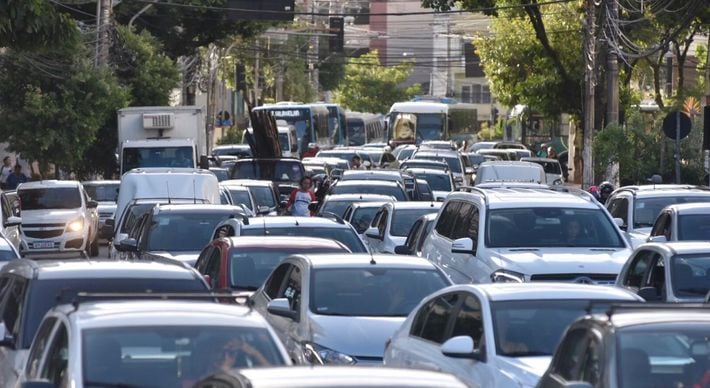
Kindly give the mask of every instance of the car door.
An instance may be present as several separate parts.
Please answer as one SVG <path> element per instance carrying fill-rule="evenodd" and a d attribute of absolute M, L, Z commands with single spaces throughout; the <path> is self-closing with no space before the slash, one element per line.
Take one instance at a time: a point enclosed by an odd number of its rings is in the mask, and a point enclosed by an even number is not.
<path fill-rule="evenodd" d="M 366 232 L 366 240 L 371 252 L 381 252 L 384 244 L 385 233 L 387 228 L 388 218 L 388 212 L 386 208 L 382 208 L 382 209 L 378 211 L 374 217 L 371 223 L 371 227 L 375 227 L 377 231 L 375 235 L 368 235 Z"/>
<path fill-rule="evenodd" d="M 63 322 L 59 322 L 49 343 L 50 344 L 44 357 L 40 367 L 39 380 L 43 380 L 52 383 L 54 387 L 63 388 L 69 386 L 70 375 L 68 370 L 70 363 L 69 340 L 69 333 L 66 326 Z"/>
<path fill-rule="evenodd" d="M 39 379 L 40 369 L 42 360 L 44 359 L 53 333 L 57 323 L 57 319 L 54 317 L 46 317 L 43 321 L 39 328 L 31 346 L 24 372 L 24 379 L 28 381 L 34 381 Z"/>
<path fill-rule="evenodd" d="M 422 255 L 440 266 L 456 283 L 465 282 L 461 275 L 455 272 L 455 268 L 451 267 L 451 239 L 453 224 L 457 216 L 458 211 L 461 205 L 461 201 L 452 200 L 445 203 L 437 218 L 434 229 L 425 242 L 422 248 Z"/>
<path fill-rule="evenodd" d="M 471 253 L 451 253 L 451 267 L 464 279 L 468 282 L 481 283 L 486 283 L 490 282 L 490 275 L 497 266 L 490 258 L 485 255 L 475 255 Z M 451 242 L 463 238 L 469 238 L 473 242 L 474 250 L 479 246 L 480 242 L 479 234 L 480 212 L 476 204 L 469 202 L 462 202 L 457 212 L 451 234 Z"/>
<path fill-rule="evenodd" d="M 21 349 L 16 349 L 16 346 L 20 346 L 21 334 L 22 313 L 25 306 L 25 298 L 27 290 L 27 282 L 24 278 L 12 276 L 7 276 L 2 279 L 2 284 L 0 284 L 0 294 L 5 296 L 0 307 L 0 311 L 2 318 L 2 327 L 0 333 L 5 333 L 0 338 L 0 386 L 4 387 L 11 386 L 18 378 L 20 373 L 24 368 L 24 356 L 26 352 Z"/>
<path fill-rule="evenodd" d="M 476 295 L 469 293 L 462 293 L 461 300 L 454 313 L 454 318 L 451 324 L 451 332 L 447 339 L 459 336 L 470 336 L 474 341 L 474 351 L 485 352 L 484 341 L 485 335 L 484 314 L 481 306 L 481 302 Z M 439 360 L 437 363 L 441 365 L 441 371 L 464 377 L 464 381 L 470 386 L 493 387 L 496 381 L 494 367 L 486 362 L 469 359 L 460 359 L 448 357 L 439 352 L 436 355 Z"/>

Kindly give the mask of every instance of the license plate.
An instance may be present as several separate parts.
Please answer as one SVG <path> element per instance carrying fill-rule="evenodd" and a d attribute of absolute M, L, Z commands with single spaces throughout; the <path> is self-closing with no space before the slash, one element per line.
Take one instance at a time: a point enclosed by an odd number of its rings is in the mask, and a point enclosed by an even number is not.
<path fill-rule="evenodd" d="M 54 247 L 54 242 L 50 241 L 40 241 L 38 242 L 34 242 L 33 244 L 33 248 L 36 249 L 50 249 Z"/>

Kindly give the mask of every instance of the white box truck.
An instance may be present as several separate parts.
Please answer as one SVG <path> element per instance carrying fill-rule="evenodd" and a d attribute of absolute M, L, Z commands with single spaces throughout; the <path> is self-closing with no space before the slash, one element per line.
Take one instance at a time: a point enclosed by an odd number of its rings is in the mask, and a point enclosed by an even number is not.
<path fill-rule="evenodd" d="M 206 161 L 207 147 L 204 113 L 202 107 L 190 106 L 164 107 L 131 107 L 118 110 L 118 142 L 120 171 L 121 175 L 135 168 L 169 167 L 200 168 L 200 161 Z"/>

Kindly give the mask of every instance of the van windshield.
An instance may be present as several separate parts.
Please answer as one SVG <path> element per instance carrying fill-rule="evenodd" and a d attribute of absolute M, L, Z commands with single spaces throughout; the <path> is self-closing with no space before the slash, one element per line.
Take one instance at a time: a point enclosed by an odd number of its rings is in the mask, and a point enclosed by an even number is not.
<path fill-rule="evenodd" d="M 195 168 L 195 164 L 191 147 L 186 146 L 184 147 L 172 147 L 128 148 L 123 148 L 123 167 L 122 172 L 124 173 L 136 168 L 159 167 L 172 167 Z"/>
<path fill-rule="evenodd" d="M 20 189 L 18 193 L 20 200 L 22 210 L 64 209 L 73 209 L 80 208 L 82 204 L 80 192 L 77 187 L 63 187 L 61 188 L 49 188 L 27 189 Z"/>

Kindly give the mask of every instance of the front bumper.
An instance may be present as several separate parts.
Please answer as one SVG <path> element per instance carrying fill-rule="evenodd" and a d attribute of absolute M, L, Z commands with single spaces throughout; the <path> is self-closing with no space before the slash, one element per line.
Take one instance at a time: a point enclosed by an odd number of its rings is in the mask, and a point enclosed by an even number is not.
<path fill-rule="evenodd" d="M 68 232 L 64 231 L 58 236 L 46 235 L 49 237 L 30 237 L 26 235 L 36 231 L 24 231 L 23 229 L 21 247 L 21 251 L 25 253 L 58 252 L 62 252 L 81 251 L 85 250 L 88 239 L 88 231 Z"/>

